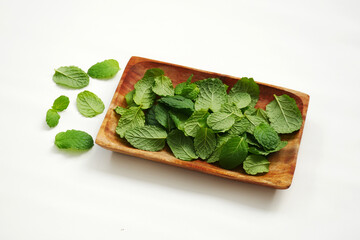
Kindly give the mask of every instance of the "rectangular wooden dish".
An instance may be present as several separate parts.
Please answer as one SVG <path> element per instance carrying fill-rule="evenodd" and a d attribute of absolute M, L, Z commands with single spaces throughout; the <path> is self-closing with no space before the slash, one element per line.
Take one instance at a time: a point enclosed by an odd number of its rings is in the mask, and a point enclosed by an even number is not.
<path fill-rule="evenodd" d="M 256 107 L 264 109 L 267 104 L 274 99 L 273 94 L 279 95 L 286 94 L 295 99 L 303 118 L 303 124 L 300 130 L 294 133 L 281 136 L 283 140 L 288 141 L 288 145 L 280 151 L 269 155 L 267 159 L 271 162 L 269 172 L 263 175 L 254 176 L 248 175 L 240 168 L 233 170 L 226 170 L 214 165 L 201 160 L 187 161 L 183 161 L 178 159 L 173 156 L 168 147 L 158 152 L 152 152 L 135 149 L 124 140 L 119 137 L 115 131 L 119 118 L 113 109 L 117 106 L 121 106 L 126 107 L 126 102 L 124 96 L 130 91 L 134 89 L 134 84 L 143 77 L 146 70 L 152 68 L 160 68 L 166 73 L 164 74 L 172 79 L 174 86 L 181 82 L 183 82 L 192 74 L 194 74 L 193 81 L 214 77 L 218 78 L 231 87 L 240 79 L 232 76 L 200 70 L 169 63 L 138 57 L 132 57 L 129 61 L 124 71 L 97 136 L 96 143 L 100 146 L 109 150 L 154 161 L 168 164 L 217 176 L 239 181 L 266 186 L 279 189 L 285 189 L 290 187 L 294 174 L 299 147 L 303 131 L 309 100 L 309 95 L 293 90 L 258 82 L 260 89 L 260 96 Z"/>

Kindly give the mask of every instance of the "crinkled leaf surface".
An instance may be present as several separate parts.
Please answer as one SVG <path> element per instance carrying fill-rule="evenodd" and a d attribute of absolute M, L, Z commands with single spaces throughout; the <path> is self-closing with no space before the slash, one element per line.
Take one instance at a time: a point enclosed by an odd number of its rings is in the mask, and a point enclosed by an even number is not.
<path fill-rule="evenodd" d="M 252 100 L 250 94 L 249 94 L 246 92 L 235 92 L 230 95 L 229 96 L 230 102 L 234 103 L 238 108 L 244 108 L 248 106 L 251 102 Z"/>
<path fill-rule="evenodd" d="M 79 68 L 75 66 L 65 66 L 59 68 L 55 70 L 55 74 L 53 76 L 53 81 L 58 84 L 67 87 L 75 89 L 79 89 L 85 87 L 89 84 L 89 76 L 84 71 Z"/>
<path fill-rule="evenodd" d="M 255 127 L 254 132 L 254 136 L 259 143 L 266 149 L 272 150 L 276 148 L 280 143 L 280 138 L 278 134 L 271 126 L 266 123 L 260 123 L 259 125 Z"/>
<path fill-rule="evenodd" d="M 159 151 L 163 149 L 165 145 L 165 141 L 167 137 L 167 135 L 166 131 L 161 128 L 154 126 L 149 125 L 149 126 L 138 127 L 128 131 L 125 133 L 125 137 L 128 142 L 133 146 L 136 148 L 143 150 L 152 151 Z"/>
<path fill-rule="evenodd" d="M 126 108 L 122 108 L 124 107 L 117 106 L 114 110 L 117 114 L 122 115 L 129 109 Z"/>
<path fill-rule="evenodd" d="M 193 113 L 194 111 L 194 104 L 191 100 L 186 98 L 182 96 L 177 95 L 175 96 L 169 96 L 163 97 L 158 100 L 158 102 L 166 105 L 171 108 L 176 109 L 179 111 L 189 115 Z"/>
<path fill-rule="evenodd" d="M 302 116 L 300 111 L 297 105 L 295 100 L 287 95 L 283 95 L 279 96 L 274 95 L 275 99 L 266 106 L 266 112 L 268 116 L 270 121 L 270 125 L 274 128 L 276 132 L 281 133 L 291 133 L 300 129 L 302 125 Z"/>
<path fill-rule="evenodd" d="M 156 76 L 154 80 L 155 81 L 153 86 L 152 88 L 153 92 L 160 96 L 173 96 L 174 94 L 174 89 L 173 84 L 170 78 L 166 76 L 162 75 L 158 76 Z"/>
<path fill-rule="evenodd" d="M 95 64 L 88 69 L 88 75 L 93 78 L 98 79 L 108 79 L 114 77 L 120 69 L 119 64 L 116 60 L 112 59 L 108 59 L 101 62 L 99 62 Z"/>
<path fill-rule="evenodd" d="M 177 129 L 172 131 L 168 134 L 167 141 L 167 143 L 172 151 L 176 158 L 189 161 L 190 160 L 197 159 L 198 157 L 195 152 L 194 144 L 192 138 L 190 137 L 185 136 L 183 132 Z"/>
<path fill-rule="evenodd" d="M 77 107 L 79 111 L 83 116 L 88 117 L 93 117 L 103 112 L 105 108 L 104 104 L 100 98 L 95 94 L 89 91 L 86 90 L 78 94 L 76 102 L 77 103 Z"/>
<path fill-rule="evenodd" d="M 200 158 L 205 160 L 206 159 L 212 154 L 215 149 L 216 145 L 216 137 L 214 132 L 209 128 L 204 127 L 206 128 L 200 128 L 196 135 L 194 139 L 194 144 L 196 152 L 196 153 Z"/>
<path fill-rule="evenodd" d="M 52 128 L 58 125 L 60 117 L 60 116 L 57 112 L 57 111 L 53 109 L 49 109 L 47 112 L 46 117 L 46 122 L 49 127 Z"/>
<path fill-rule="evenodd" d="M 55 144 L 58 148 L 63 149 L 83 150 L 87 150 L 93 147 L 94 143 L 93 138 L 87 133 L 83 131 L 75 130 L 68 130 L 65 132 L 61 132 L 56 135 L 55 140 Z"/>
<path fill-rule="evenodd" d="M 121 139 L 125 136 L 125 132 L 135 128 L 137 127 L 141 127 L 145 125 L 145 117 L 144 113 L 141 109 L 140 107 L 130 107 L 120 118 L 118 124 L 116 128 L 116 133 L 120 135 Z"/>
<path fill-rule="evenodd" d="M 204 111 L 195 111 L 189 118 L 185 123 L 184 126 L 185 134 L 189 136 L 195 137 L 200 128 L 200 126 L 199 122 L 202 121 L 206 120 L 209 115 L 208 111 Z"/>
<path fill-rule="evenodd" d="M 251 106 L 255 106 L 258 100 L 259 96 L 259 87 L 257 83 L 252 79 L 254 78 L 249 78 L 243 77 L 233 86 L 229 92 L 230 99 L 231 98 L 236 98 L 237 93 L 248 93 L 251 97 Z"/>
<path fill-rule="evenodd" d="M 172 119 L 176 127 L 180 130 L 184 132 L 184 129 L 185 123 L 188 118 L 188 116 L 180 112 L 174 111 L 169 111 L 170 118 Z"/>
<path fill-rule="evenodd" d="M 229 130 L 233 125 L 235 122 L 235 118 L 232 113 L 216 112 L 212 113 L 211 113 L 207 119 L 207 124 L 213 131 L 218 132 L 225 132 Z"/>
<path fill-rule="evenodd" d="M 245 172 L 251 175 L 255 175 L 259 173 L 265 173 L 269 171 L 269 167 L 270 163 L 264 156 L 250 154 L 245 160 L 243 164 L 243 169 L 244 167 Z"/>
<path fill-rule="evenodd" d="M 210 109 L 214 112 L 216 112 L 220 111 L 221 107 L 227 100 L 227 95 L 225 87 L 221 80 L 217 78 L 209 78 L 196 82 L 196 83 L 200 90 L 200 91 L 195 103 L 195 110 L 197 111 L 202 110 L 206 110 Z"/>

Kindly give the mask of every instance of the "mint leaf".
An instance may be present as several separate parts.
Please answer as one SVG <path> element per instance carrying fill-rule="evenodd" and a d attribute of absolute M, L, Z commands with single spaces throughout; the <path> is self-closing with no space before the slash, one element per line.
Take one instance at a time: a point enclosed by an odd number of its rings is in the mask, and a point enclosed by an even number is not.
<path fill-rule="evenodd" d="M 174 94 L 174 89 L 173 84 L 170 78 L 163 75 L 160 76 L 156 76 L 154 82 L 155 80 L 154 85 L 152 88 L 153 92 L 160 96 L 173 96 Z"/>
<path fill-rule="evenodd" d="M 53 104 L 52 109 L 53 109 L 58 112 L 60 112 L 64 110 L 68 107 L 70 101 L 68 97 L 63 95 L 62 95 L 56 99 L 55 100 Z"/>
<path fill-rule="evenodd" d="M 100 98 L 95 94 L 89 91 L 85 90 L 77 95 L 77 107 L 79 111 L 83 116 L 88 117 L 93 117 L 103 112 L 105 108 L 104 104 Z"/>
<path fill-rule="evenodd" d="M 251 123 L 244 117 L 237 121 L 236 121 L 228 132 L 229 134 L 236 135 L 240 135 L 244 133 L 251 127 Z"/>
<path fill-rule="evenodd" d="M 118 114 L 121 115 L 123 115 L 128 109 L 118 106 L 113 110 Z"/>
<path fill-rule="evenodd" d="M 270 123 L 266 112 L 262 109 L 256 109 L 255 116 L 259 117 L 263 119 L 268 123 Z"/>
<path fill-rule="evenodd" d="M 251 102 L 252 100 L 250 94 L 249 94 L 245 92 L 234 92 L 230 95 L 229 96 L 230 102 L 234 103 L 238 108 L 244 108 L 248 106 Z"/>
<path fill-rule="evenodd" d="M 274 128 L 276 132 L 281 133 L 291 133 L 300 129 L 302 125 L 302 116 L 300 111 L 297 105 L 295 100 L 287 95 L 278 96 L 274 95 L 275 99 L 266 106 L 266 112 L 268 116 L 270 121 L 270 125 Z"/>
<path fill-rule="evenodd" d="M 145 125 L 145 117 L 144 113 L 141 109 L 140 107 L 130 107 L 120 118 L 118 124 L 116 128 L 116 133 L 120 135 L 121 139 L 125 136 L 125 132 L 132 129 L 139 127 L 141 127 Z"/>
<path fill-rule="evenodd" d="M 222 148 L 219 159 L 219 163 L 222 168 L 229 169 L 233 169 L 240 165 L 245 159 L 248 153 L 248 145 L 245 139 L 245 138 L 238 136 L 234 136 L 228 140 L 222 147 Z"/>
<path fill-rule="evenodd" d="M 163 126 L 156 120 L 155 109 L 156 105 L 154 105 L 149 109 L 148 109 L 146 114 L 145 115 L 145 121 L 146 125 L 152 125 L 157 126 L 161 128 Z"/>
<path fill-rule="evenodd" d="M 254 132 L 254 136 L 259 143 L 266 149 L 272 150 L 276 148 L 280 143 L 280 138 L 275 130 L 269 125 L 265 123 L 260 123 L 259 125 L 255 127 Z"/>
<path fill-rule="evenodd" d="M 208 111 L 195 111 L 189 118 L 185 123 L 184 126 L 185 134 L 189 136 L 195 137 L 200 128 L 199 122 L 202 121 L 206 120 L 209 115 Z"/>
<path fill-rule="evenodd" d="M 188 116 L 179 112 L 170 110 L 169 113 L 170 117 L 173 121 L 176 127 L 180 130 L 184 132 L 185 123 L 188 118 Z"/>
<path fill-rule="evenodd" d="M 249 155 L 245 160 L 243 164 L 243 169 L 244 167 L 245 172 L 251 175 L 255 175 L 259 173 L 266 173 L 269 171 L 269 167 L 270 163 L 265 157 L 257 155 Z"/>
<path fill-rule="evenodd" d="M 266 123 L 266 121 L 262 118 L 256 116 L 244 114 L 246 120 L 250 122 L 248 129 L 246 131 L 252 134 L 254 133 L 254 131 L 255 127 L 261 123 Z"/>
<path fill-rule="evenodd" d="M 236 135 L 232 135 L 228 134 L 223 136 L 218 136 L 217 139 L 217 143 L 216 147 L 214 151 L 208 159 L 207 162 L 209 163 L 213 163 L 219 161 L 220 157 L 221 149 L 222 151 L 222 146 L 231 138 Z"/>
<path fill-rule="evenodd" d="M 194 111 L 194 103 L 189 99 L 182 97 L 184 96 L 180 96 L 176 95 L 178 96 L 169 96 L 163 97 L 158 100 L 159 103 L 162 103 L 166 105 L 171 108 L 177 109 L 179 111 L 189 115 L 193 113 Z"/>
<path fill-rule="evenodd" d="M 197 85 L 193 83 L 191 83 L 191 78 L 192 80 L 193 75 L 191 75 L 186 82 L 181 83 L 177 85 L 175 89 L 175 93 L 176 95 L 180 95 L 186 98 L 193 100 L 195 100 L 198 95 L 200 90 L 199 89 Z"/>
<path fill-rule="evenodd" d="M 155 68 L 146 71 L 142 79 L 137 82 L 134 86 L 135 90 L 135 93 L 133 99 L 136 104 L 140 106 L 141 106 L 142 109 L 146 109 L 150 108 L 153 104 L 156 97 L 156 95 L 152 90 L 155 81 L 155 77 L 160 76 L 164 74 L 163 70 Z"/>
<path fill-rule="evenodd" d="M 216 132 L 225 132 L 229 130 L 233 125 L 235 122 L 235 118 L 234 118 L 232 113 L 215 112 L 215 113 L 210 114 L 208 118 L 207 119 L 207 124 L 210 128 Z"/>
<path fill-rule="evenodd" d="M 116 60 L 112 59 L 108 59 L 110 60 L 105 60 L 101 62 L 99 62 L 92 66 L 88 69 L 88 75 L 93 78 L 98 79 L 108 79 L 114 77 L 120 69 L 119 64 Z"/>
<path fill-rule="evenodd" d="M 125 133 L 125 137 L 128 142 L 133 146 L 136 148 L 143 150 L 150 151 L 159 151 L 163 149 L 165 145 L 165 139 L 167 138 L 167 134 L 166 131 L 158 127 L 149 125 L 149 126 L 138 127 L 128 131 Z"/>
<path fill-rule="evenodd" d="M 197 111 L 202 110 L 206 110 L 210 109 L 214 112 L 220 111 L 221 107 L 227 100 L 227 95 L 225 87 L 221 80 L 217 78 L 209 78 L 197 82 L 197 86 L 199 87 L 200 91 L 198 96 L 195 102 L 195 110 Z"/>
<path fill-rule="evenodd" d="M 66 132 L 62 132 L 58 133 L 55 137 L 55 145 L 60 149 L 85 150 L 87 150 L 93 147 L 94 143 L 93 138 L 87 133 L 82 131 L 76 130 L 67 130 Z"/>
<path fill-rule="evenodd" d="M 206 159 L 212 154 L 215 149 L 216 145 L 216 137 L 213 131 L 209 128 L 204 127 L 206 128 L 200 128 L 196 135 L 194 139 L 194 144 L 196 152 L 197 155 L 202 159 Z"/>
<path fill-rule="evenodd" d="M 279 151 L 286 146 L 288 142 L 286 141 L 281 141 L 279 145 L 273 150 L 266 150 L 262 148 L 256 147 L 249 147 L 249 152 L 257 155 L 262 155 L 266 156 L 270 154 L 271 153 Z"/>
<path fill-rule="evenodd" d="M 52 109 L 50 109 L 47 111 L 46 118 L 46 122 L 49 127 L 52 128 L 58 125 L 59 119 L 60 119 L 60 115 L 58 114 L 56 110 Z"/>
<path fill-rule="evenodd" d="M 136 106 L 138 105 L 134 102 L 133 97 L 134 99 L 135 90 L 133 90 L 129 92 L 125 95 L 125 99 L 128 107 Z"/>
<path fill-rule="evenodd" d="M 185 136 L 183 132 L 179 130 L 172 130 L 168 135 L 167 139 L 167 143 L 172 151 L 176 158 L 189 161 L 190 160 L 197 159 L 198 157 L 195 152 L 193 140 L 189 137 Z"/>
<path fill-rule="evenodd" d="M 258 100 L 259 96 L 259 87 L 257 83 L 252 79 L 254 78 L 249 78 L 243 77 L 233 86 L 229 92 L 229 97 L 233 99 L 236 98 L 234 99 L 238 98 L 235 96 L 239 93 L 248 93 L 251 97 L 251 106 L 255 106 Z"/>
<path fill-rule="evenodd" d="M 173 128 L 175 127 L 175 126 L 169 114 L 169 110 L 165 108 L 166 107 L 161 104 L 156 104 L 155 107 L 154 111 L 156 120 L 166 129 L 169 131 Z"/>
<path fill-rule="evenodd" d="M 55 70 L 55 74 L 53 76 L 53 81 L 59 85 L 64 86 L 70 88 L 79 89 L 85 87 L 89 84 L 89 77 L 84 71 L 79 68 L 75 66 L 64 66 L 66 67 L 61 67 Z"/>
<path fill-rule="evenodd" d="M 221 109 L 220 112 L 229 113 L 230 113 L 234 116 L 236 121 L 242 120 L 240 119 L 243 118 L 243 114 L 241 110 L 242 109 L 240 109 L 232 103 L 226 103 L 224 104 L 223 104 Z"/>

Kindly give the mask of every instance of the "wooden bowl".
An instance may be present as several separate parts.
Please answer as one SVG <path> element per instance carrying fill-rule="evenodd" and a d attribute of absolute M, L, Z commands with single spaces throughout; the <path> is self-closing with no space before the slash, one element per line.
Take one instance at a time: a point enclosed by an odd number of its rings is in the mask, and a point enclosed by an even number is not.
<path fill-rule="evenodd" d="M 234 170 L 226 170 L 214 165 L 201 160 L 187 161 L 180 160 L 174 157 L 168 147 L 158 152 L 152 152 L 136 149 L 118 136 L 115 131 L 119 118 L 113 109 L 117 106 L 121 106 L 126 107 L 125 94 L 134 89 L 134 84 L 143 77 L 146 70 L 152 68 L 161 68 L 165 73 L 165 75 L 171 78 L 175 87 L 179 83 L 184 82 L 192 74 L 194 74 L 193 81 L 211 77 L 216 77 L 222 80 L 226 84 L 232 87 L 240 78 L 230 76 L 191 68 L 169 63 L 138 57 L 132 57 L 129 61 L 124 71 L 97 136 L 96 143 L 100 146 L 109 150 L 154 161 L 168 164 L 217 176 L 239 181 L 266 186 L 279 189 L 285 189 L 290 187 L 295 170 L 297 157 L 304 126 L 309 100 L 309 95 L 297 91 L 258 82 L 260 89 L 260 96 L 256 107 L 264 109 L 267 104 L 274 99 L 273 94 L 279 95 L 286 94 L 295 99 L 298 106 L 302 114 L 303 122 L 301 129 L 294 133 L 281 136 L 283 140 L 288 141 L 288 145 L 280 151 L 269 155 L 267 159 L 271 162 L 268 174 L 254 176 L 247 175 L 241 167 Z"/>

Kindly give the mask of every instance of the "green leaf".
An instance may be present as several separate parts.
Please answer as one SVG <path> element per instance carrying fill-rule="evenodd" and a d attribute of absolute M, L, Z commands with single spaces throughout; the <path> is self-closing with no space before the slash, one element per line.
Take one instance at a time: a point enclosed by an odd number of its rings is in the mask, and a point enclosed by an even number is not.
<path fill-rule="evenodd" d="M 262 148 L 256 147 L 249 147 L 249 152 L 257 155 L 262 155 L 266 156 L 270 154 L 271 153 L 273 153 L 279 151 L 286 146 L 288 142 L 286 141 L 281 141 L 279 145 L 273 150 L 266 150 Z"/>
<path fill-rule="evenodd" d="M 149 125 L 149 126 L 138 127 L 128 131 L 125 133 L 125 137 L 128 142 L 133 146 L 136 148 L 143 150 L 150 151 L 159 151 L 163 149 L 165 145 L 165 141 L 167 137 L 167 135 L 166 131 L 158 127 Z"/>
<path fill-rule="evenodd" d="M 207 124 L 210 128 L 216 132 L 225 132 L 229 130 L 233 125 L 235 123 L 235 119 L 232 113 L 215 112 L 215 113 L 210 114 L 208 118 L 207 119 Z"/>
<path fill-rule="evenodd" d="M 169 115 L 169 111 L 165 106 L 161 104 L 157 104 L 156 106 L 155 104 L 155 109 L 154 111 L 156 120 L 167 130 L 169 131 L 173 128 L 175 127 L 175 126 L 172 120 Z"/>
<path fill-rule="evenodd" d="M 145 121 L 146 125 L 152 125 L 160 127 L 162 127 L 162 126 L 156 119 L 155 113 L 155 109 L 156 105 L 154 105 L 149 109 L 148 109 L 146 114 L 145 115 Z"/>
<path fill-rule="evenodd" d="M 66 109 L 68 106 L 70 102 L 69 98 L 66 96 L 62 95 L 56 99 L 53 104 L 52 109 L 53 109 L 58 112 L 60 112 Z"/>
<path fill-rule="evenodd" d="M 53 76 L 53 81 L 59 85 L 75 89 L 79 89 L 85 87 L 89 84 L 89 77 L 84 71 L 79 68 L 75 66 L 64 66 L 66 67 L 61 67 L 55 70 L 55 74 Z"/>
<path fill-rule="evenodd" d="M 269 167 L 270 163 L 264 156 L 256 155 L 252 155 L 251 153 L 245 160 L 243 164 L 243 167 L 246 173 L 251 175 L 255 175 L 259 173 L 266 173 L 269 171 Z"/>
<path fill-rule="evenodd" d="M 135 104 L 133 97 L 134 99 L 135 90 L 133 90 L 129 92 L 125 95 L 125 99 L 128 107 L 137 106 L 136 102 Z"/>
<path fill-rule="evenodd" d="M 101 62 L 99 62 L 92 66 L 88 69 L 88 75 L 93 78 L 98 79 L 108 79 L 114 77 L 120 69 L 119 64 L 116 60 L 112 59 L 108 59 L 110 60 L 105 60 Z"/>
<path fill-rule="evenodd" d="M 248 106 L 251 102 L 252 100 L 250 94 L 249 94 L 245 92 L 235 92 L 230 95 L 229 96 L 230 102 L 234 103 L 238 108 L 244 108 Z"/>
<path fill-rule="evenodd" d="M 66 132 L 62 132 L 58 133 L 55 137 L 55 145 L 60 149 L 85 150 L 87 150 L 93 147 L 94 143 L 93 138 L 87 133 L 83 131 L 75 130 L 67 130 Z"/>
<path fill-rule="evenodd" d="M 269 125 L 266 123 L 262 123 L 255 127 L 254 132 L 254 136 L 259 143 L 266 149 L 272 150 L 276 148 L 280 143 L 280 138 L 276 131 Z"/>
<path fill-rule="evenodd" d="M 208 159 L 207 162 L 209 163 L 213 163 L 219 161 L 220 157 L 221 149 L 222 151 L 222 146 L 231 138 L 236 135 L 225 134 L 227 135 L 222 136 L 218 136 L 217 139 L 217 143 L 216 147 L 214 151 Z"/>
<path fill-rule="evenodd" d="M 114 110 L 117 114 L 122 115 L 129 109 L 126 108 L 122 108 L 124 107 L 117 106 Z"/>
<path fill-rule="evenodd" d="M 274 128 L 276 132 L 281 133 L 291 133 L 300 129 L 302 125 L 302 116 L 300 111 L 297 105 L 295 100 L 287 95 L 278 96 L 274 95 L 275 99 L 266 106 L 266 112 L 268 116 L 270 121 L 270 125 Z"/>
<path fill-rule="evenodd" d="M 164 74 L 164 72 L 160 69 L 153 68 L 146 71 L 142 79 L 137 82 L 134 86 L 135 89 L 135 93 L 133 99 L 136 104 L 140 106 L 141 106 L 142 109 L 146 109 L 150 108 L 153 104 L 156 97 L 156 95 L 152 90 L 155 81 L 155 77 L 160 76 Z"/>
<path fill-rule="evenodd" d="M 184 132 L 185 131 L 184 129 L 185 123 L 188 118 L 188 116 L 179 112 L 174 111 L 170 110 L 169 113 L 170 117 L 173 121 L 174 122 L 176 127 L 180 130 Z"/>
<path fill-rule="evenodd" d="M 116 133 L 120 135 L 122 139 L 125 135 L 126 131 L 128 131 L 138 127 L 141 127 L 145 125 L 145 117 L 144 113 L 141 109 L 140 107 L 130 107 L 120 118 L 118 124 L 116 128 Z"/>
<path fill-rule="evenodd" d="M 103 112 L 105 108 L 104 104 L 100 98 L 95 94 L 89 91 L 85 90 L 77 95 L 77 107 L 79 111 L 83 116 L 88 117 L 93 117 Z"/>
<path fill-rule="evenodd" d="M 179 111 L 189 115 L 193 113 L 194 111 L 194 103 L 189 99 L 185 98 L 182 96 L 177 95 L 175 96 L 169 96 L 163 97 L 158 100 L 159 103 L 162 103 L 166 105 L 171 108 L 177 109 Z"/>
<path fill-rule="evenodd" d="M 234 123 L 232 127 L 228 132 L 229 134 L 236 135 L 240 135 L 244 133 L 251 127 L 251 123 L 244 117 Z"/>
<path fill-rule="evenodd" d="M 252 134 L 254 133 L 254 131 L 255 127 L 261 123 L 266 123 L 266 121 L 262 118 L 256 116 L 244 114 L 246 120 L 250 122 L 248 129 L 246 131 Z"/>
<path fill-rule="evenodd" d="M 167 143 L 172 151 L 176 158 L 189 161 L 190 160 L 197 159 L 198 157 L 195 152 L 193 140 L 189 137 L 185 136 L 183 132 L 179 130 L 172 130 L 168 135 L 167 139 Z"/>
<path fill-rule="evenodd" d="M 170 78 L 163 75 L 159 76 L 156 76 L 154 85 L 152 88 L 153 92 L 160 96 L 173 96 L 174 94 L 174 89 L 173 84 Z"/>
<path fill-rule="evenodd" d="M 195 111 L 189 118 L 185 123 L 184 126 L 185 134 L 189 136 L 195 137 L 200 128 L 199 122 L 202 121 L 206 120 L 209 115 L 208 111 Z"/>
<path fill-rule="evenodd" d="M 246 140 L 249 145 L 255 146 L 260 148 L 262 147 L 255 138 L 252 134 L 247 133 L 246 136 Z"/>
<path fill-rule="evenodd" d="M 216 145 L 216 137 L 213 131 L 209 128 L 204 127 L 206 128 L 200 128 L 196 135 L 194 139 L 194 144 L 196 152 L 196 153 L 200 158 L 205 160 L 206 159 L 212 154 L 215 149 Z"/>
<path fill-rule="evenodd" d="M 235 136 L 231 138 L 222 146 L 222 148 L 219 159 L 219 163 L 222 168 L 229 169 L 233 169 L 240 165 L 245 159 L 248 153 L 248 145 L 245 139 L 245 138 L 239 136 Z"/>
<path fill-rule="evenodd" d="M 270 123 L 266 112 L 262 109 L 256 109 L 255 116 L 259 117 L 265 120 L 268 124 Z"/>
<path fill-rule="evenodd" d="M 46 122 L 49 127 L 52 128 L 58 125 L 59 119 L 60 119 L 60 115 L 58 114 L 56 110 L 52 109 L 50 109 L 47 111 L 46 118 Z"/>
<path fill-rule="evenodd" d="M 259 96 L 259 87 L 257 83 L 252 79 L 254 78 L 249 78 L 243 77 L 233 86 L 229 92 L 230 99 L 231 98 L 236 98 L 237 93 L 248 93 L 251 97 L 251 106 L 255 106 L 258 100 Z"/>
<path fill-rule="evenodd" d="M 221 107 L 227 100 L 227 95 L 225 87 L 221 80 L 217 78 L 209 78 L 197 82 L 197 86 L 199 87 L 200 91 L 195 103 L 195 110 L 197 111 L 202 110 L 206 110 L 210 109 L 214 112 L 216 112 L 220 111 Z"/>

